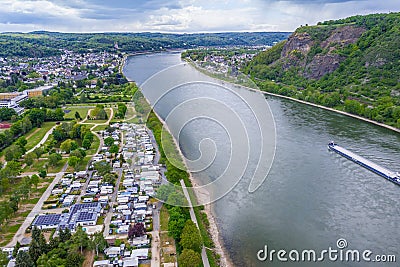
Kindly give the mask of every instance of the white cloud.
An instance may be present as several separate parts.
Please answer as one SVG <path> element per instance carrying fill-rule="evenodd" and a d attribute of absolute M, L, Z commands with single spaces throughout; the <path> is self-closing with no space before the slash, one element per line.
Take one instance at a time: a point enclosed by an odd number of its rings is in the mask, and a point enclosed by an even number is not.
<path fill-rule="evenodd" d="M 1 0 L 0 5 L 0 31 L 21 31 L 42 30 L 76 32 L 133 31 L 192 32 L 223 31 L 292 31 L 302 24 L 314 24 L 319 21 L 346 17 L 351 15 L 393 11 L 400 10 L 400 1 L 396 0 L 377 1 L 373 0 L 356 0 L 352 1 L 344 0 L 292 0 L 288 1 L 274 0 L 223 0 L 219 1 L 203 0 L 174 0 L 170 1 L 158 0 L 137 0 L 133 1 L 119 0 L 11 0 Z"/>

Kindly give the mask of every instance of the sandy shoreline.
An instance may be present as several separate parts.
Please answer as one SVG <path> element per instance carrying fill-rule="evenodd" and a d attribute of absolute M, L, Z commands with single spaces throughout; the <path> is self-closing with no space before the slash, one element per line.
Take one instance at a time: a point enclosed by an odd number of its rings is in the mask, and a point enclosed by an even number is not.
<path fill-rule="evenodd" d="M 229 267 L 233 266 L 233 265 L 226 251 L 222 241 L 220 235 L 215 217 L 212 210 L 212 203 L 204 205 L 204 212 L 206 213 L 209 223 L 210 223 L 208 229 L 212 239 L 215 246 L 214 250 L 220 257 L 220 267 Z M 162 124 L 172 137 L 174 143 L 184 163 L 187 170 L 189 170 L 183 155 L 176 140 L 164 120 L 155 112 L 154 112 L 157 117 Z M 209 196 L 208 192 L 202 192 L 199 190 L 193 190 L 195 193 L 197 201 L 201 203 L 209 203 Z M 194 187 L 198 187 L 198 186 L 190 171 L 188 171 L 190 181 Z M 145 100 L 149 103 L 147 99 Z"/>
<path fill-rule="evenodd" d="M 223 242 L 219 232 L 217 223 L 212 208 L 212 203 L 204 205 L 204 211 L 207 216 L 209 223 L 208 230 L 210 234 L 215 247 L 213 250 L 220 256 L 220 267 L 230 267 L 234 266 L 224 246 L 223 247 Z M 189 170 L 186 163 L 185 158 L 183 154 L 179 148 L 178 144 L 164 120 L 155 112 L 154 113 L 162 124 L 172 137 L 173 142 L 174 142 L 177 149 L 187 170 Z M 208 203 L 210 198 L 208 192 L 200 192 L 200 190 L 193 190 L 195 193 L 197 201 L 201 203 Z M 122 75 L 123 71 L 128 58 L 133 54 L 129 54 L 124 56 L 122 65 L 121 70 Z M 191 173 L 188 171 L 190 181 L 194 187 L 198 187 L 196 181 L 193 177 Z M 144 97 L 149 105 L 151 105 L 146 97 Z"/>

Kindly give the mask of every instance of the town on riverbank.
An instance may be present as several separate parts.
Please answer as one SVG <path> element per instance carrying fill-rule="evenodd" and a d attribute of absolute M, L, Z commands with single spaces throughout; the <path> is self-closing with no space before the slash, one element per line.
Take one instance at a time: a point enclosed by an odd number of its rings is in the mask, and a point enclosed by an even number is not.
<path fill-rule="evenodd" d="M 147 125 L 143 124 L 146 102 L 143 96 L 134 97 L 134 103 L 129 102 L 138 90 L 134 83 L 129 83 L 120 72 L 126 57 L 105 53 L 75 54 L 66 50 L 61 62 L 58 58 L 35 59 L 36 65 L 32 64 L 29 58 L 17 58 L 15 62 L 5 61 L 2 70 L 3 80 L 12 81 L 3 84 L 4 91 L 29 83 L 21 93 L 3 93 L 2 132 L 2 152 L 3 168 L 0 172 L 1 186 L 0 230 L 3 262 L 13 267 L 26 263 L 40 266 L 52 256 L 56 265 L 89 266 L 176 266 L 177 262 L 182 266 L 191 266 L 193 261 L 204 266 L 218 266 L 217 254 L 212 251 L 213 244 L 207 229 L 208 221 L 199 207 L 195 208 L 195 217 L 190 217 L 188 208 L 179 207 L 179 203 L 190 203 L 194 199 L 185 199 L 180 182 L 190 183 L 186 172 L 178 172 L 181 178 L 174 192 L 170 191 L 169 181 L 176 171 L 159 148 L 160 139 L 158 127 L 163 127 L 156 117 L 150 117 Z M 177 199 L 176 207 L 158 201 L 163 192 Z M 61 250 L 70 252 L 69 256 L 60 252 L 61 243 L 65 244 Z M 13 134 L 15 139 L 6 140 Z M 185 243 L 193 239 L 198 241 Z"/>

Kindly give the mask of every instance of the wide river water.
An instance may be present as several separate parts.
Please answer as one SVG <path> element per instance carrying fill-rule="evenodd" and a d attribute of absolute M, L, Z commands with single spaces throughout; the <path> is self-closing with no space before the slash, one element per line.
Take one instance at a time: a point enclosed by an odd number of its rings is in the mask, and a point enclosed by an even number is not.
<path fill-rule="evenodd" d="M 371 250 L 373 256 L 379 254 L 395 254 L 399 263 L 400 227 L 400 187 L 344 158 L 327 150 L 327 143 L 331 140 L 365 157 L 390 169 L 400 171 L 400 134 L 353 118 L 288 100 L 267 96 L 266 98 L 275 120 L 276 132 L 276 154 L 268 177 L 255 192 L 249 193 L 248 188 L 252 176 L 250 171 L 245 171 L 242 178 L 234 188 L 213 204 L 213 208 L 223 243 L 231 259 L 235 266 L 377 266 L 371 263 L 362 262 L 328 261 L 327 255 L 324 262 L 278 262 L 275 255 L 273 261 L 259 261 L 256 253 L 267 245 L 269 250 L 296 250 L 313 249 L 318 253 L 325 249 L 337 249 L 337 239 L 344 238 L 347 242 L 347 249 Z M 179 145 L 184 155 L 191 160 L 199 157 L 199 141 L 205 138 L 213 139 L 218 149 L 212 165 L 194 174 L 199 183 L 206 183 L 216 178 L 224 169 L 229 159 L 229 154 L 232 149 L 225 139 L 235 138 L 235 134 L 231 134 L 214 120 L 208 120 L 203 116 L 199 116 L 180 129 L 172 122 L 167 124 L 173 133 L 180 130 Z M 179 53 L 163 53 L 157 54 L 136 56 L 128 58 L 123 73 L 141 87 L 149 77 L 158 72 L 181 62 Z M 174 107 L 191 98 L 198 98 L 200 89 L 207 88 L 214 99 L 220 93 L 225 101 L 233 101 L 227 104 L 236 107 L 235 112 L 247 112 L 235 99 L 223 96 L 224 92 L 211 84 L 204 83 L 187 86 L 186 90 L 177 90 L 173 92 L 156 106 L 157 113 L 165 119 Z M 190 66 L 185 66 L 192 70 L 163 76 L 144 90 L 145 96 L 152 101 L 153 92 L 158 90 L 156 84 L 169 84 L 172 80 L 181 79 L 180 75 L 188 79 L 198 80 L 199 73 Z M 247 123 L 249 147 L 258 146 L 259 134 L 249 118 Z M 202 113 L 212 109 L 215 114 L 224 115 L 226 110 L 215 111 L 213 105 L 196 105 L 192 111 Z M 249 167 L 257 165 L 256 159 L 250 158 Z M 242 175 L 243 169 L 238 163 L 237 175 Z M 214 147 L 210 145 L 203 147 L 203 152 Z M 246 90 L 234 87 L 234 91 Z M 399 266 L 386 263 L 385 266 Z"/>

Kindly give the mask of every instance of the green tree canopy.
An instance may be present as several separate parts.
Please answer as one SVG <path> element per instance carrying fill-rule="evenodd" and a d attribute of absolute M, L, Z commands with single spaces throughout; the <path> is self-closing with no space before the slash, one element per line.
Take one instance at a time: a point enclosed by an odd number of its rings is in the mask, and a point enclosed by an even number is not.
<path fill-rule="evenodd" d="M 203 245 L 201 236 L 199 231 L 196 225 L 190 220 L 188 220 L 185 224 L 185 225 L 182 231 L 180 243 L 183 248 L 186 249 L 190 249 L 200 253 Z"/>
<path fill-rule="evenodd" d="M 199 253 L 190 249 L 184 249 L 178 259 L 179 266 L 184 267 L 196 267 L 200 266 L 201 262 L 201 257 Z"/>

